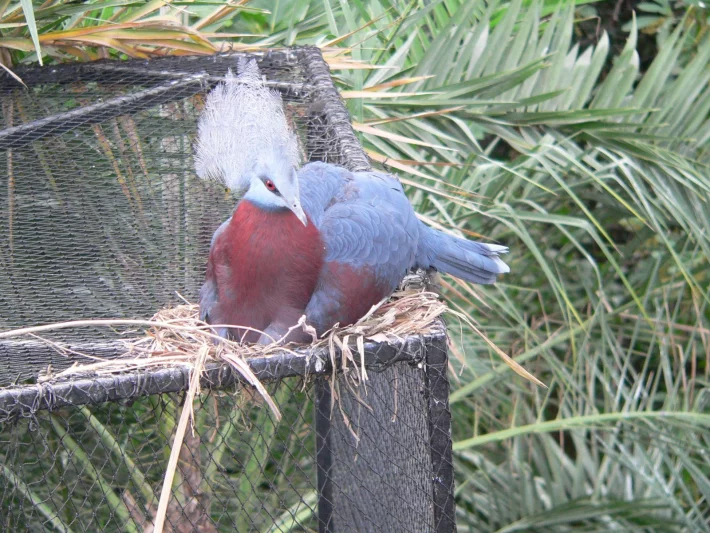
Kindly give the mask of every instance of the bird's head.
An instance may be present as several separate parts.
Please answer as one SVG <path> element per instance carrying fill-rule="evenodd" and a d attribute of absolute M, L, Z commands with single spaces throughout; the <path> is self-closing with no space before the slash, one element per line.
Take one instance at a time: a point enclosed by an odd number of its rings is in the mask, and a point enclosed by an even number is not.
<path fill-rule="evenodd" d="M 279 209 L 286 208 L 292 211 L 303 224 L 307 226 L 307 219 L 300 202 L 299 184 L 295 168 L 286 164 L 274 164 L 273 160 L 257 162 L 253 169 L 249 174 L 249 185 L 244 198 L 265 209 Z"/>
<path fill-rule="evenodd" d="M 306 217 L 301 207 L 296 169 L 300 162 L 300 152 L 296 135 L 289 128 L 279 93 L 266 87 L 259 71 L 256 60 L 242 60 L 238 66 L 239 76 L 234 76 L 230 70 L 224 80 L 212 90 L 206 98 L 205 107 L 199 119 L 195 158 L 197 175 L 202 178 L 219 181 L 237 194 L 267 209 L 289 208 L 306 225 Z"/>

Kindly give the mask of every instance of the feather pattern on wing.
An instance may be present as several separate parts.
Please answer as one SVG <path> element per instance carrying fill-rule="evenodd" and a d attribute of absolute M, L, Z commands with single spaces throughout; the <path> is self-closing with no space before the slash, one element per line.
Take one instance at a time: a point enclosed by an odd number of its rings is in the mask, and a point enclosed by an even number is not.
<path fill-rule="evenodd" d="M 418 220 L 400 183 L 395 177 L 377 172 L 362 172 L 352 173 L 341 167 L 323 163 L 312 163 L 303 167 L 299 173 L 302 201 L 305 210 L 318 229 L 325 247 L 325 263 L 319 282 L 306 310 L 307 318 L 321 332 L 336 323 L 348 323 L 362 316 L 369 308 L 394 290 L 408 270 L 414 268 L 433 268 L 476 283 L 494 283 L 498 274 L 510 271 L 498 256 L 507 252 L 507 247 L 470 241 L 448 235 L 428 227 Z"/>

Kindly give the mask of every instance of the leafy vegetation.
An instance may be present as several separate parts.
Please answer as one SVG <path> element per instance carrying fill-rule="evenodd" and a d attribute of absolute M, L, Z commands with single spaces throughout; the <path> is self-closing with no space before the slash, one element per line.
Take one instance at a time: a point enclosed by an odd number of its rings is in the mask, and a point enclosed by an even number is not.
<path fill-rule="evenodd" d="M 219 7 L 210 2 L 100 2 L 76 5 L 50 1 L 35 9 L 36 32 L 23 2 L 0 2 L 0 57 L 7 66 L 36 60 L 37 41 L 46 60 L 87 59 L 111 55 L 210 53 L 227 40 L 259 47 L 312 43 L 324 47 L 348 103 L 356 129 L 371 158 L 400 175 L 421 216 L 432 224 L 510 245 L 511 274 L 493 287 L 474 287 L 450 278 L 443 280 L 451 305 L 469 316 L 491 340 L 549 385 L 541 390 L 513 375 L 482 337 L 452 323 L 452 394 L 459 531 L 710 531 L 710 414 L 708 388 L 710 329 L 708 266 L 710 259 L 710 142 L 710 41 L 705 4 L 639 3 L 639 14 L 612 37 L 602 28 L 591 41 L 580 42 L 580 28 L 604 5 L 537 0 L 467 2 L 462 0 L 337 2 L 252 2 Z M 639 54 L 640 31 L 655 33 L 655 55 Z"/>

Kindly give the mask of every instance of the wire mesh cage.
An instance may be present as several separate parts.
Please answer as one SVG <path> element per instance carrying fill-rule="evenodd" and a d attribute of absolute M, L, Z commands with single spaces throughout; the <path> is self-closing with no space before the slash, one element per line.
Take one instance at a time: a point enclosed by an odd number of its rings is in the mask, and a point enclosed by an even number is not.
<path fill-rule="evenodd" d="M 102 318 L 144 318 L 185 298 L 194 302 L 202 282 L 212 233 L 233 209 L 234 201 L 220 186 L 197 179 L 191 155 L 197 119 L 206 93 L 246 54 L 231 53 L 205 57 L 172 57 L 147 61 L 103 62 L 19 70 L 27 89 L 8 76 L 0 77 L 0 323 L 0 332 L 32 325 Z M 203 375 L 193 425 L 182 446 L 166 522 L 166 531 L 455 531 L 445 329 L 410 337 L 397 343 L 365 343 L 363 365 L 370 378 L 354 388 L 346 370 L 315 348 L 250 359 L 248 365 L 272 395 L 283 416 L 279 421 L 229 366 L 211 365 Z M 0 523 L 6 531 L 152 531 L 158 497 L 179 413 L 189 382 L 189 371 L 176 366 L 104 376 L 87 374 L 56 381 L 51 374 L 84 359 L 118 357 L 136 332 L 127 326 L 54 329 L 39 337 L 0 339 Z M 313 47 L 253 53 L 268 84 L 282 94 L 287 116 L 297 132 L 307 161 L 320 160 L 359 170 L 370 168 L 319 51 Z"/>

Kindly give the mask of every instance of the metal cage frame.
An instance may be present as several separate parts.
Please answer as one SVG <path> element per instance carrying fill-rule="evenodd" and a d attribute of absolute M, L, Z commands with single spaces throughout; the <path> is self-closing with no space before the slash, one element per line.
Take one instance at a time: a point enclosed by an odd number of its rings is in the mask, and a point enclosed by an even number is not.
<path fill-rule="evenodd" d="M 67 132 L 79 125 L 90 124 L 167 102 L 191 92 L 195 94 L 209 90 L 243 53 L 223 53 L 208 57 L 169 57 L 147 60 L 111 61 L 22 69 L 16 71 L 27 85 L 99 81 L 109 73 L 130 72 L 144 77 L 147 87 L 129 95 L 123 95 L 0 130 L 0 150 L 21 147 L 45 137 Z M 153 371 L 131 372 L 111 377 L 83 377 L 78 379 L 27 384 L 16 383 L 35 379 L 46 367 L 65 368 L 73 363 L 39 341 L 0 341 L 0 416 L 0 423 L 11 429 L 13 420 L 33 417 L 41 410 L 55 410 L 62 407 L 130 400 L 147 395 L 188 390 L 189 373 L 186 369 L 168 368 Z M 421 383 L 421 390 L 411 391 L 414 396 L 423 398 L 429 446 L 428 457 L 422 455 L 421 464 L 431 485 L 431 524 L 421 524 L 420 531 L 455 532 L 451 427 L 448 394 L 446 329 L 443 324 L 434 335 L 409 337 L 400 344 L 366 343 L 364 364 L 370 374 L 370 385 L 385 394 L 403 394 L 388 385 L 402 372 L 413 372 Z M 355 527 L 362 531 L 393 527 L 386 517 L 373 526 L 358 522 L 358 516 L 369 503 L 367 497 L 360 498 L 359 505 L 347 503 L 337 495 L 332 480 L 334 469 L 345 461 L 358 472 L 358 483 L 375 493 L 393 490 L 377 476 L 343 457 L 343 444 L 336 439 L 337 412 L 333 408 L 330 379 L 333 370 L 327 352 L 304 348 L 294 355 L 285 352 L 275 356 L 249 359 L 248 364 L 260 380 L 277 380 L 291 376 L 315 376 L 315 432 L 317 455 L 318 519 L 320 532 L 340 532 Z M 278 80 L 267 82 L 287 100 L 296 96 L 309 101 L 309 120 L 320 124 L 342 156 L 341 164 L 354 171 L 370 169 L 369 162 L 352 129 L 349 116 L 319 50 L 313 46 L 251 53 L 263 67 L 273 63 L 301 68 L 306 74 L 304 84 Z M 229 366 L 211 365 L 201 379 L 204 388 L 220 389 L 234 384 L 239 378 Z M 123 347 L 107 343 L 67 347 L 105 357 L 117 356 Z M 337 506 L 349 506 L 343 516 L 349 516 L 350 524 L 340 523 L 333 509 Z M 11 76 L 0 74 L 0 89 L 17 85 Z M 324 160 L 315 144 L 306 148 L 311 160 Z M 189 60 L 201 73 L 181 72 L 178 67 Z M 395 475 L 395 483 L 406 483 L 407 478 Z M 11 356 L 18 350 L 27 357 Z M 406 494 L 407 486 L 396 486 Z M 388 435 L 382 434 L 386 448 Z"/>

